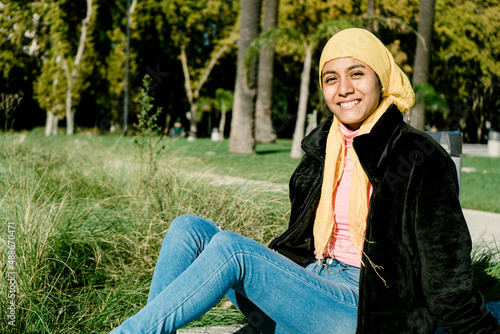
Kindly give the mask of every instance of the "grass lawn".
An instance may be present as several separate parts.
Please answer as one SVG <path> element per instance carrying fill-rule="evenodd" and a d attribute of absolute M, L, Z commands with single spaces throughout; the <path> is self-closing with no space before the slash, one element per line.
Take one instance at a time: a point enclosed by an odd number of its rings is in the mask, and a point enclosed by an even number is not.
<path fill-rule="evenodd" d="M 461 196 L 461 203 L 464 208 L 500 213 L 500 158 L 467 156 L 462 156 L 462 167 L 473 168 L 474 171 L 462 173 Z"/>
<path fill-rule="evenodd" d="M 228 142 L 214 143 L 207 139 L 198 139 L 194 144 L 182 139 L 166 139 L 165 148 L 155 161 L 156 172 L 148 174 L 148 151 L 141 153 L 131 137 L 101 136 L 46 137 L 36 134 L 0 134 L 0 201 L 1 249 L 0 274 L 4 279 L 12 269 L 17 273 L 15 296 L 17 308 L 15 330 L 4 321 L 0 322 L 0 333 L 107 333 L 123 320 L 139 311 L 146 301 L 150 281 L 163 236 L 173 218 L 181 214 L 194 214 L 210 218 L 228 229 L 247 236 L 265 244 L 283 231 L 288 223 L 289 205 L 286 189 L 288 181 L 299 160 L 289 159 L 291 140 L 280 140 L 271 145 L 258 145 L 256 154 L 249 156 L 228 153 Z M 463 166 L 476 167 L 476 172 L 462 175 L 462 201 L 467 208 L 499 212 L 499 159 L 471 157 L 464 157 Z M 500 267 L 491 260 L 499 254 L 497 250 L 480 250 L 477 261 L 488 299 L 500 299 Z M 226 308 L 221 304 L 189 326 L 242 323 L 246 320 L 233 308 Z M 217 185 L 202 174 L 230 176 L 279 184 L 283 190 L 269 191 L 252 185 Z M 8 285 L 1 283 L 0 288 L 0 316 L 6 320 L 8 304 Z M 9 238 L 15 245 L 15 258 L 8 258 Z"/>

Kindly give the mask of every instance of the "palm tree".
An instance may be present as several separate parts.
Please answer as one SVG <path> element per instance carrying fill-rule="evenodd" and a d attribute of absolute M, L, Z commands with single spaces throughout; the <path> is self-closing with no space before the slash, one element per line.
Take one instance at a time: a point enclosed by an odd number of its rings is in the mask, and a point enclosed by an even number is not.
<path fill-rule="evenodd" d="M 256 79 L 256 60 L 245 71 L 244 56 L 246 51 L 250 44 L 257 36 L 259 31 L 261 0 L 241 0 L 240 15 L 240 31 L 239 47 L 237 61 L 237 72 L 234 95 L 229 146 L 229 151 L 233 153 L 252 154 L 255 152 L 255 142 L 253 133 L 254 127 L 253 115 L 254 111 L 254 103 Z"/>
<path fill-rule="evenodd" d="M 219 127 L 220 139 L 222 140 L 224 137 L 224 133 L 226 118 L 226 113 L 230 110 L 233 103 L 233 95 L 232 91 L 223 89 L 224 88 L 220 88 L 216 90 L 215 96 L 216 106 L 219 111 L 221 115 L 220 117 Z"/>
<path fill-rule="evenodd" d="M 431 40 L 434 20 L 435 6 L 435 0 L 420 0 L 419 11 L 418 33 L 416 51 L 413 73 L 412 83 L 414 87 L 419 85 L 428 81 Z M 417 129 L 423 130 L 425 123 L 425 104 L 421 103 L 417 103 L 412 109 L 411 114 L 410 124 Z"/>
<path fill-rule="evenodd" d="M 335 33 L 343 29 L 354 26 L 348 20 L 334 20 L 323 23 L 313 36 L 306 36 L 294 29 L 290 28 L 276 28 L 262 33 L 251 45 L 246 56 L 246 64 L 250 64 L 258 52 L 263 46 L 274 45 L 278 42 L 283 41 L 295 44 L 296 48 L 302 48 L 305 54 L 301 76 L 301 80 L 297 116 L 295 128 L 293 136 L 292 147 L 290 155 L 291 158 L 300 158 L 302 155 L 301 142 L 304 136 L 306 119 L 311 67 L 313 53 L 319 42 L 331 36 Z"/>
<path fill-rule="evenodd" d="M 273 85 L 274 51 L 274 46 L 264 46 L 260 51 L 259 57 L 258 74 L 258 86 L 255 114 L 255 138 L 257 142 L 266 143 L 270 143 L 275 141 L 277 137 L 272 124 L 271 114 Z M 278 8 L 278 0 L 264 0 L 263 31 L 267 31 L 276 27 Z"/>

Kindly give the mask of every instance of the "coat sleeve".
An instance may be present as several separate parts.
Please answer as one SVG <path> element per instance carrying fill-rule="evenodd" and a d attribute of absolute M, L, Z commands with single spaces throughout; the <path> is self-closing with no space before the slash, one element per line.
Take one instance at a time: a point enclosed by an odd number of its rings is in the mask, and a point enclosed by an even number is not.
<path fill-rule="evenodd" d="M 470 255 L 472 244 L 469 231 L 461 208 L 458 196 L 459 187 L 455 166 L 450 157 L 444 154 L 424 157 L 424 172 L 419 179 L 417 195 L 415 199 L 415 233 L 421 265 L 421 286 L 431 314 L 436 318 L 443 329 L 455 333 L 500 333 L 500 328 L 497 321 L 486 309 L 484 299 L 473 283 L 473 278 Z"/>

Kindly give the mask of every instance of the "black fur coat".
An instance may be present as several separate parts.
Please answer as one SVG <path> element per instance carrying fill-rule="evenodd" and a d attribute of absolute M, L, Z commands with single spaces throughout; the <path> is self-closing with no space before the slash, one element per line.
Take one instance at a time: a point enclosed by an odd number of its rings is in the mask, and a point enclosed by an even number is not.
<path fill-rule="evenodd" d="M 354 139 L 353 146 L 373 187 L 369 207 L 364 252 L 379 268 L 377 273 L 364 255 L 361 267 L 357 333 L 434 333 L 438 322 L 443 329 L 454 333 L 500 333 L 498 322 L 485 307 L 484 299 L 473 284 L 470 254 L 471 248 L 471 238 L 459 203 L 457 174 L 455 166 L 448 154 L 430 137 L 404 123 L 400 112 L 393 105 L 382 117 L 369 134 L 361 135 Z M 326 140 L 332 121 L 331 116 L 304 139 L 302 144 L 305 154 L 290 180 L 291 218 L 289 228 L 269 246 L 303 266 L 314 261 L 313 225 L 315 209 L 319 200 L 322 181 Z"/>

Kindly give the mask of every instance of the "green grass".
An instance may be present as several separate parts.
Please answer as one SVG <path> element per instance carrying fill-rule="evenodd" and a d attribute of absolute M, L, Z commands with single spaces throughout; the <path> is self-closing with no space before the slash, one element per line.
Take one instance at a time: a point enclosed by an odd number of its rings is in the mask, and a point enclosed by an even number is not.
<path fill-rule="evenodd" d="M 167 152 L 162 159 L 156 177 L 144 180 L 146 166 L 142 165 L 131 138 L 98 137 L 46 138 L 39 136 L 8 135 L 0 137 L 0 217 L 2 258 L 0 262 L 2 281 L 0 288 L 0 316 L 6 320 L 7 304 L 7 250 L 8 222 L 15 223 L 16 268 L 18 289 L 17 298 L 16 328 L 10 328 L 5 321 L 0 322 L 0 333 L 106 333 L 144 306 L 153 270 L 163 237 L 172 219 L 181 214 L 196 214 L 213 219 L 226 228 L 265 243 L 280 233 L 287 223 L 288 200 L 285 192 L 272 193 L 243 191 L 239 185 L 218 187 L 203 179 L 183 174 L 192 164 L 200 172 L 214 172 L 214 165 L 193 156 L 182 155 L 182 148 Z M 217 307 L 191 325 L 200 325 L 243 322 L 244 318 L 236 310 Z M 269 178 L 273 179 L 272 172 L 268 171 Z"/>
<path fill-rule="evenodd" d="M 291 140 L 278 140 L 276 143 L 267 145 L 257 145 L 255 155 L 242 155 L 229 153 L 228 148 L 228 139 L 222 142 L 214 143 L 207 139 L 198 139 L 195 146 L 182 139 L 173 141 L 169 146 L 170 152 L 167 153 L 179 159 L 177 167 L 182 168 L 207 168 L 217 174 L 243 177 L 248 179 L 268 181 L 278 183 L 287 183 L 292 173 L 299 161 L 289 157 L 291 144 Z M 191 163 L 194 159 L 194 165 Z"/>
<path fill-rule="evenodd" d="M 464 208 L 500 213 L 500 158 L 486 157 L 464 156 L 462 159 L 462 166 L 467 167 L 474 168 L 475 172 L 462 173 L 461 180 L 461 203 Z"/>
<path fill-rule="evenodd" d="M 251 156 L 228 154 L 227 141 L 214 144 L 210 140 L 200 139 L 194 143 L 168 139 L 156 174 L 150 178 L 131 137 L 88 137 L 82 136 L 46 138 L 40 135 L 2 134 L 0 138 L 0 246 L 2 250 L 0 264 L 0 318 L 7 319 L 7 252 L 8 222 L 15 223 L 17 290 L 16 328 L 9 327 L 6 321 L 0 322 L 0 333 L 107 333 L 123 320 L 139 311 L 145 304 L 152 274 L 162 239 L 172 219 L 181 214 L 196 214 L 215 220 L 227 229 L 250 237 L 265 244 L 283 231 L 288 222 L 289 206 L 286 185 L 298 161 L 289 158 L 290 140 L 280 140 L 276 144 L 257 146 L 257 154 Z M 497 283 L 500 278 L 500 270 L 495 259 L 499 252 L 494 249 L 478 252 L 477 271 L 488 274 L 481 278 L 489 299 L 500 299 Z M 242 323 L 246 320 L 234 309 L 219 305 L 189 326 Z M 488 169 L 488 178 L 481 177 L 471 183 L 466 179 L 474 174 L 463 175 L 462 197 L 478 184 L 487 188 L 498 179 L 497 160 L 464 159 L 464 165 L 475 163 Z M 285 190 L 269 191 L 258 185 L 216 185 L 211 182 L 210 174 L 226 175 L 280 184 Z M 472 208 L 479 208 L 480 204 L 470 200 Z M 476 196 L 476 202 L 482 202 L 482 197 Z"/>

